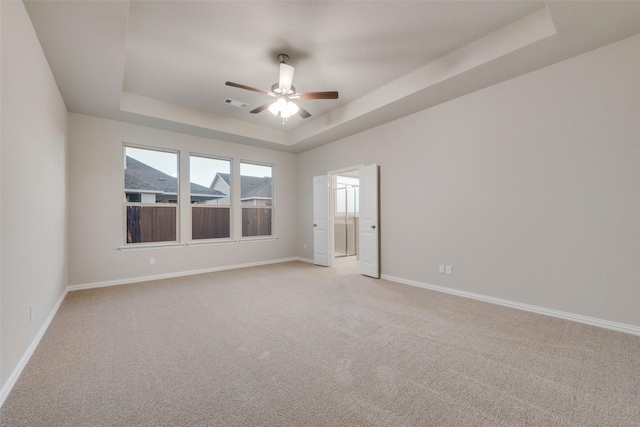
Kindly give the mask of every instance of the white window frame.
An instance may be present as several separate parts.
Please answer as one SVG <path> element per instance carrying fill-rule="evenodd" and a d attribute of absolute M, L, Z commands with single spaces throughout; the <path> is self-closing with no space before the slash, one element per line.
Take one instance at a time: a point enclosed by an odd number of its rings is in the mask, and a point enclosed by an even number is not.
<path fill-rule="evenodd" d="M 190 189 L 191 179 L 191 156 L 216 160 L 227 161 L 229 162 L 230 188 L 229 201 L 229 205 L 222 205 L 218 208 L 224 207 L 229 209 L 230 224 L 229 226 L 229 238 L 219 238 L 193 239 L 193 207 L 216 208 L 214 204 L 210 207 L 205 207 L 206 205 L 191 204 L 191 194 L 189 191 L 189 222 L 188 226 L 189 234 L 189 239 L 188 244 L 191 245 L 233 242 L 235 234 L 234 223 L 235 225 L 234 214 L 236 210 L 234 207 L 234 193 L 235 195 L 234 186 L 234 159 L 230 157 L 219 156 L 215 155 L 198 152 L 189 152 L 189 177 L 188 181 Z"/>
<path fill-rule="evenodd" d="M 275 183 L 276 173 L 276 167 L 275 163 L 264 162 L 245 159 L 240 159 L 238 163 L 238 181 L 236 185 L 238 189 L 237 193 L 239 197 L 237 201 L 239 204 L 239 220 L 240 226 L 238 231 L 239 239 L 240 241 L 263 240 L 270 240 L 277 239 L 276 220 L 275 222 L 276 212 L 276 187 Z M 241 183 L 242 175 L 241 169 L 243 163 L 252 165 L 270 167 L 271 169 L 271 183 L 272 187 L 271 204 L 270 208 L 271 210 L 271 235 L 243 236 L 242 231 L 242 211 L 246 207 L 242 205 Z M 247 208 L 251 208 L 249 205 Z"/>
<path fill-rule="evenodd" d="M 130 248 L 152 247 L 163 246 L 173 246 L 180 245 L 181 240 L 180 231 L 180 224 L 181 220 L 180 213 L 180 187 L 181 183 L 180 162 L 180 150 L 176 150 L 159 147 L 124 142 L 122 150 L 123 167 L 122 172 L 122 195 L 123 199 L 122 218 L 122 240 L 123 244 L 121 248 L 125 249 Z M 125 187 L 125 168 L 126 164 L 127 148 L 141 149 L 146 150 L 168 153 L 176 155 L 176 170 L 177 174 L 176 179 L 176 203 L 155 203 L 127 202 L 125 195 L 127 189 Z M 176 239 L 169 241 L 146 242 L 128 243 L 127 232 L 127 206 L 170 207 L 175 208 Z"/>

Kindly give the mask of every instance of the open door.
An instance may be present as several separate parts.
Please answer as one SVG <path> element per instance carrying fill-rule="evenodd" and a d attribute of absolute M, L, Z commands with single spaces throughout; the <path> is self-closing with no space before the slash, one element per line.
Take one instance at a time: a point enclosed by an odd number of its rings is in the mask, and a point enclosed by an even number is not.
<path fill-rule="evenodd" d="M 360 223 L 359 231 L 360 247 L 360 273 L 375 278 L 379 278 L 380 274 L 379 251 L 379 233 L 378 210 L 378 166 L 374 164 L 365 166 L 360 169 Z"/>
<path fill-rule="evenodd" d="M 329 183 L 327 174 L 322 176 L 317 176 L 313 178 L 313 230 L 314 244 L 314 264 L 324 266 L 330 266 L 331 256 L 329 241 Z"/>

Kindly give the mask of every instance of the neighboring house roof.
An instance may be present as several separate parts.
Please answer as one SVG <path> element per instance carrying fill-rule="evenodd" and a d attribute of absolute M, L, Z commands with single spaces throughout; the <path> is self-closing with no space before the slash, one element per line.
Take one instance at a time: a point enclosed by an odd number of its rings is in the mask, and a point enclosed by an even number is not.
<path fill-rule="evenodd" d="M 125 183 L 125 190 L 130 191 L 153 192 L 168 194 L 177 194 L 177 179 L 131 157 L 126 156 Z M 191 195 L 198 195 L 209 196 L 213 198 L 225 197 L 226 195 L 220 191 L 211 189 L 194 183 L 190 183 Z"/>
<path fill-rule="evenodd" d="M 222 173 L 217 173 L 215 177 L 210 186 L 210 188 L 214 188 L 219 180 L 222 179 L 229 188 L 230 186 L 230 174 Z"/>
<path fill-rule="evenodd" d="M 272 199 L 272 177 L 263 177 L 241 176 L 241 200 L 252 199 Z M 230 174 L 222 173 L 218 173 L 211 185 L 213 188 L 218 178 L 223 179 L 229 186 L 230 182 Z"/>
<path fill-rule="evenodd" d="M 224 173 L 217 173 L 211 185 L 211 187 L 213 187 L 218 179 L 222 179 L 229 187 L 230 185 L 230 174 Z"/>

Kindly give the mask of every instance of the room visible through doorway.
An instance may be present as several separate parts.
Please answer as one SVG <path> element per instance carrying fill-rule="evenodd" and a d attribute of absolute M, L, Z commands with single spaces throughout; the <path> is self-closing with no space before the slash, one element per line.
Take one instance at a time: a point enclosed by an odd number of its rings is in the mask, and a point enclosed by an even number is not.
<path fill-rule="evenodd" d="M 332 202 L 333 210 L 334 259 L 335 263 L 354 262 L 358 262 L 359 256 L 359 169 L 335 175 L 333 198 Z"/>

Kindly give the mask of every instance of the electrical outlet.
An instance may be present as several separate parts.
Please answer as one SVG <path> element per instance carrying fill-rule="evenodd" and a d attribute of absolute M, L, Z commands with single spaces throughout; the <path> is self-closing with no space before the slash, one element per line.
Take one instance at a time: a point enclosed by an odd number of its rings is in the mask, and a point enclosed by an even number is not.
<path fill-rule="evenodd" d="M 305 251 L 307 249 L 307 245 L 305 242 L 304 247 Z"/>
<path fill-rule="evenodd" d="M 439 273 L 444 274 L 445 272 L 445 265 L 440 264 L 439 267 Z"/>
<path fill-rule="evenodd" d="M 149 259 L 149 265 L 154 265 L 155 263 L 155 259 L 156 258 L 152 257 L 150 258 Z"/>
<path fill-rule="evenodd" d="M 452 273 L 452 266 L 448 265 L 446 267 L 446 274 L 451 275 Z"/>

